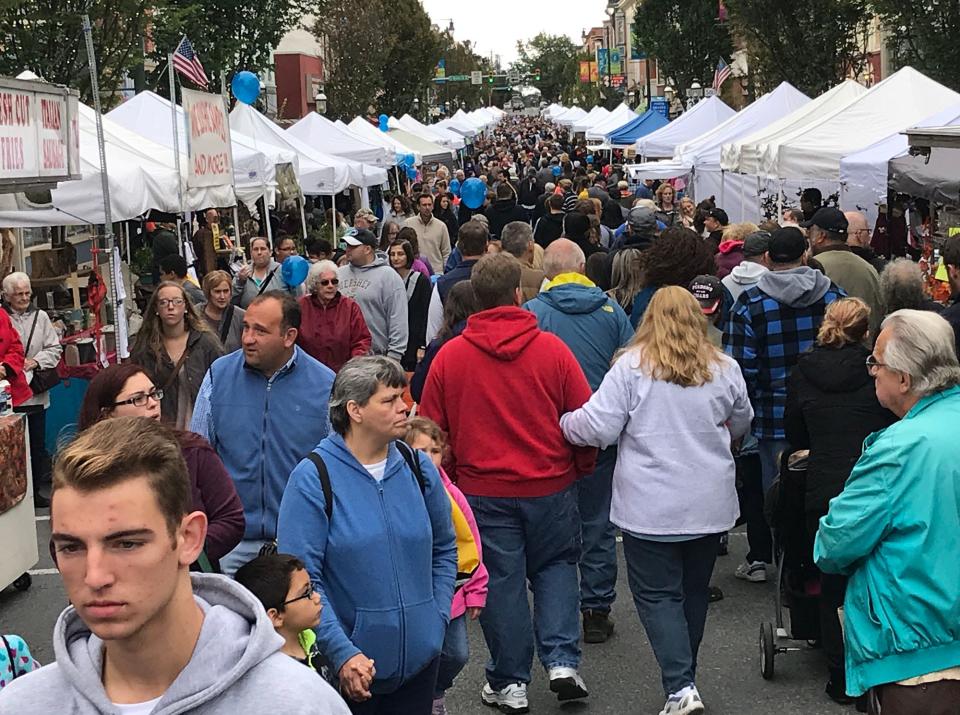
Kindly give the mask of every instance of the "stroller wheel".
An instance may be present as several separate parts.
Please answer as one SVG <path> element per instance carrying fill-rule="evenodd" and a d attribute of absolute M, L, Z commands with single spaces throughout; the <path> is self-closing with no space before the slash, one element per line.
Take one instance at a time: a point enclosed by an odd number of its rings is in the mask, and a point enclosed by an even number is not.
<path fill-rule="evenodd" d="M 774 676 L 774 660 L 777 648 L 773 625 L 769 621 L 761 624 L 760 630 L 759 643 L 761 674 L 762 678 L 766 680 L 771 680 Z"/>

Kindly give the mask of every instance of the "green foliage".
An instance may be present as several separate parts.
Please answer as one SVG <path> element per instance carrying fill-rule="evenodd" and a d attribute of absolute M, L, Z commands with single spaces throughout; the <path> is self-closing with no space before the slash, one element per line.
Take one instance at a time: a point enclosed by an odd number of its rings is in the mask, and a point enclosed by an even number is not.
<path fill-rule="evenodd" d="M 716 0 L 691 0 L 681 3 L 670 0 L 647 0 L 637 7 L 634 25 L 634 36 L 642 51 L 657 59 L 661 72 L 668 76 L 679 95 L 695 81 L 709 87 L 719 58 L 728 60 L 733 50 L 731 39 L 726 27 L 716 19 L 718 5 Z M 787 23 L 786 28 L 793 33 L 805 32 L 807 28 Z M 767 30 L 768 22 L 758 24 L 758 29 Z M 776 2 L 761 2 L 764 6 L 781 4 Z"/>
<path fill-rule="evenodd" d="M 87 11 L 91 18 L 102 100 L 107 107 L 115 100 L 125 72 L 142 60 L 141 48 L 148 17 L 147 10 L 158 3 L 145 0 L 0 0 L 0 75 L 16 75 L 27 68 L 48 81 L 79 89 L 82 102 L 91 103 L 92 98 L 85 44 L 82 28 L 82 14 Z"/>
<path fill-rule="evenodd" d="M 379 111 L 398 116 L 411 111 L 411 107 L 414 97 L 421 97 L 421 106 L 425 106 L 426 90 L 429 86 L 442 52 L 445 42 L 440 33 L 433 29 L 430 19 L 418 0 L 376 0 L 375 4 L 384 3 L 383 12 L 390 28 L 388 49 L 383 55 L 384 64 L 381 71 L 383 92 L 375 104 Z"/>
<path fill-rule="evenodd" d="M 541 80 L 534 83 L 541 92 L 542 99 L 548 103 L 556 101 L 559 96 L 562 101 L 570 102 L 578 89 L 579 82 L 578 55 L 581 48 L 575 44 L 565 35 L 552 35 L 540 33 L 525 43 L 518 42 L 518 60 L 511 66 L 523 73 L 530 73 L 537 69 L 541 69 Z"/>
<path fill-rule="evenodd" d="M 477 55 L 470 41 L 458 42 L 450 34 L 445 32 L 442 36 L 444 44 L 441 55 L 445 62 L 447 76 L 456 75 L 468 75 L 477 69 L 487 76 L 492 70 L 489 58 Z M 441 101 L 447 101 L 464 106 L 469 110 L 485 104 L 489 95 L 489 82 L 486 89 L 483 84 L 476 86 L 468 82 L 457 82 L 437 86 L 436 90 Z"/>
<path fill-rule="evenodd" d="M 955 0 L 873 0 L 873 7 L 890 35 L 888 45 L 895 68 L 909 65 L 947 86 L 960 92 L 960 7 L 960 3 Z"/>
<path fill-rule="evenodd" d="M 871 12 L 869 0 L 806 0 L 802 2 L 781 3 L 764 0 L 727 0 L 731 31 L 744 39 L 749 55 L 749 63 L 756 83 L 761 90 L 769 90 L 785 80 L 810 96 L 816 96 L 836 85 L 850 73 L 857 74 L 865 65 L 864 40 Z"/>

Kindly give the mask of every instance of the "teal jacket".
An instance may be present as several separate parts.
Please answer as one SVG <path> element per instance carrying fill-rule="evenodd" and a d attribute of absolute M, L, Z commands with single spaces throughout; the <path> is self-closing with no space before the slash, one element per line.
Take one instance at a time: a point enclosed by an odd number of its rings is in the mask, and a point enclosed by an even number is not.
<path fill-rule="evenodd" d="M 898 422 L 866 439 L 863 453 L 849 477 L 842 493 L 831 501 L 828 514 L 821 519 L 814 547 L 814 559 L 822 571 L 849 575 L 844 607 L 847 693 L 858 696 L 873 686 L 894 682 L 960 665 L 960 462 L 956 450 L 956 427 L 960 422 L 960 387 L 953 387 L 923 398 Z"/>

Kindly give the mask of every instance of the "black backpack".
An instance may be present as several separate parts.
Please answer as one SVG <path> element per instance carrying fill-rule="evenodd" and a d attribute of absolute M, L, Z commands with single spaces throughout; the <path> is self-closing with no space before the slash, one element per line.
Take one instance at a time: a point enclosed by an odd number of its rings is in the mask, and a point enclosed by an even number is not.
<path fill-rule="evenodd" d="M 332 487 L 328 470 L 321 456 L 316 451 L 311 451 L 306 457 L 317 469 L 320 482 L 325 502 L 325 511 L 328 521 L 332 518 L 333 507 L 333 496 Z M 426 484 L 419 461 L 413 449 L 404 442 L 398 440 L 395 443 L 405 461 L 416 477 L 421 493 L 425 492 Z"/>

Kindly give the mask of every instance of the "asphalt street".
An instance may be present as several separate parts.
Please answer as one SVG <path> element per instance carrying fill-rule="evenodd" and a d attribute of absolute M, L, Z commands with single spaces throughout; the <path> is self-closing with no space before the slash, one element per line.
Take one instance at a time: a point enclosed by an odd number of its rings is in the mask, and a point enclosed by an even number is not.
<path fill-rule="evenodd" d="M 802 650 L 777 656 L 775 679 L 766 682 L 760 678 L 758 636 L 761 621 L 773 620 L 774 583 L 754 584 L 735 580 L 733 572 L 746 550 L 745 536 L 740 530 L 730 535 L 730 555 L 718 559 L 712 582 L 724 590 L 725 600 L 712 604 L 699 660 L 698 685 L 709 715 L 813 715 L 856 712 L 853 708 L 836 706 L 823 695 L 825 672 L 821 653 L 798 643 Z M 560 705 L 548 690 L 545 674 L 537 667 L 528 692 L 532 713 L 656 715 L 664 703 L 658 668 L 630 597 L 621 553 L 618 595 L 613 611 L 617 631 L 605 645 L 583 645 L 582 672 L 591 694 L 585 701 Z M 32 588 L 23 593 L 10 588 L 0 592 L 0 633 L 16 633 L 27 639 L 37 659 L 44 663 L 54 660 L 51 636 L 55 621 L 67 600 L 48 553 L 49 520 L 37 520 L 40 561 L 34 569 Z M 481 705 L 479 694 L 484 681 L 486 650 L 478 623 L 470 623 L 471 660 L 447 698 L 450 715 L 489 715 L 494 711 Z"/>

